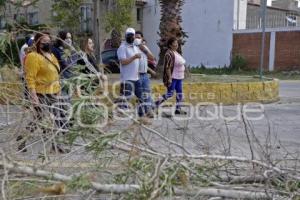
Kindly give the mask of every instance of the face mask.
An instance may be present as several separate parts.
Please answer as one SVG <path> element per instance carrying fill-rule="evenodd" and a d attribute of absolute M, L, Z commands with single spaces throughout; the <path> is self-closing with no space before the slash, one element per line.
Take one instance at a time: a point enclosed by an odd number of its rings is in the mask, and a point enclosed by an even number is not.
<path fill-rule="evenodd" d="M 134 44 L 137 46 L 140 46 L 142 43 L 142 39 L 137 38 L 134 40 Z"/>
<path fill-rule="evenodd" d="M 42 44 L 41 45 L 41 50 L 45 52 L 49 52 L 48 53 L 51 51 L 51 44 L 49 43 L 44 43 Z"/>
<path fill-rule="evenodd" d="M 129 44 L 133 44 L 134 40 L 134 36 L 130 36 L 132 35 L 126 37 L 126 42 Z"/>
<path fill-rule="evenodd" d="M 70 46 L 72 46 L 72 41 L 69 37 L 68 39 L 65 39 L 65 43 Z"/>

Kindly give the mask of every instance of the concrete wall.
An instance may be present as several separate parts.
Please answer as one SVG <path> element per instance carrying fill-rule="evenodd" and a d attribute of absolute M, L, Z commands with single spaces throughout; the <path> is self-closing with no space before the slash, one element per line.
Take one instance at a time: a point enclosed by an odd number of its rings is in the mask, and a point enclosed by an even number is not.
<path fill-rule="evenodd" d="M 202 64 L 208 67 L 215 67 L 229 65 L 232 46 L 232 37 L 234 0 L 186 0 L 183 9 L 183 27 L 189 36 L 183 50 L 188 64 L 192 66 L 198 66 Z M 145 37 L 152 51 L 158 56 L 159 49 L 156 42 L 160 39 L 157 33 L 159 31 L 160 15 L 160 9 L 156 0 L 149 0 L 148 3 L 144 9 L 144 31 Z"/>

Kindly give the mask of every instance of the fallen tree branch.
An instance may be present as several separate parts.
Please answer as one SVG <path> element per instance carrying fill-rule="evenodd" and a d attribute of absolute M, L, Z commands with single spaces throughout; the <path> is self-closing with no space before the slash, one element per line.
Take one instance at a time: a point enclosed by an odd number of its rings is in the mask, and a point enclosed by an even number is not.
<path fill-rule="evenodd" d="M 245 157 L 230 156 L 214 155 L 192 155 L 174 154 L 170 154 L 172 155 L 168 155 L 168 157 L 173 158 L 180 158 L 199 159 L 203 159 L 222 160 L 231 161 L 244 162 L 251 163 L 259 165 L 259 166 L 267 168 L 272 170 L 280 174 L 286 174 L 288 173 L 284 171 L 277 167 L 269 165 L 268 164 L 258 160 L 252 160 Z M 300 177 L 297 176 L 287 175 L 291 178 L 300 181 Z"/>
<path fill-rule="evenodd" d="M 221 197 L 237 199 L 273 199 L 264 192 L 255 192 L 236 190 L 232 190 L 228 189 L 228 190 L 223 189 L 209 188 L 200 188 L 192 191 L 190 191 L 175 189 L 175 193 L 178 195 L 185 195 L 189 194 L 189 196 L 204 196 L 217 197 Z"/>
<path fill-rule="evenodd" d="M 270 199 L 272 198 L 263 192 L 243 191 L 241 190 L 208 188 L 199 188 L 193 191 L 176 189 L 175 187 L 175 195 L 183 196 L 184 195 L 202 195 L 216 197 L 222 197 L 242 199 Z M 36 176 L 66 182 L 71 181 L 76 176 L 67 176 L 62 174 L 41 170 L 26 166 L 21 166 L 16 164 L 12 164 L 7 162 L 0 161 L 0 166 L 4 167 L 8 170 L 16 173 L 20 173 L 28 175 Z M 140 185 L 130 185 L 122 184 L 124 185 L 108 184 L 102 184 L 94 182 L 91 182 L 91 187 L 99 192 L 106 193 L 112 193 L 117 194 L 135 192 L 140 189 Z"/>
<path fill-rule="evenodd" d="M 77 176 L 67 176 L 62 174 L 36 169 L 32 168 L 34 167 L 22 166 L 18 165 L 9 163 L 5 163 L 2 161 L 0 161 L 0 166 L 5 167 L 6 167 L 7 170 L 12 171 L 16 173 L 21 173 L 23 174 L 35 176 L 47 178 L 65 182 L 71 181 Z M 107 193 L 116 193 L 116 194 L 133 192 L 139 190 L 141 186 L 137 185 L 129 185 L 103 184 L 98 183 L 94 182 L 91 182 L 91 186 L 96 190 L 100 192 Z"/>

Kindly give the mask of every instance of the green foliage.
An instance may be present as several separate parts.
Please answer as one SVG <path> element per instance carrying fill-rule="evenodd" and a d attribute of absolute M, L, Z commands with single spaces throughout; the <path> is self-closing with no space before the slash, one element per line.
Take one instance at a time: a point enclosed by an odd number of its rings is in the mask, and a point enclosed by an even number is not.
<path fill-rule="evenodd" d="M 222 67 L 208 68 L 207 68 L 203 65 L 199 66 L 201 67 L 191 67 L 190 65 L 189 69 L 190 73 L 205 74 L 210 74 L 219 75 L 230 74 L 234 71 L 232 67 L 228 67 L 226 66 Z"/>
<path fill-rule="evenodd" d="M 86 190 L 91 188 L 91 182 L 89 180 L 86 176 L 81 175 L 81 176 L 74 177 L 68 184 L 68 187 L 75 190 L 79 189 Z"/>
<path fill-rule="evenodd" d="M 0 0 L 0 7 L 1 7 L 5 6 L 6 0 Z"/>
<path fill-rule="evenodd" d="M 64 29 L 68 29 L 73 32 L 78 28 L 80 24 L 80 20 L 81 16 L 80 7 L 83 2 L 83 0 L 65 0 L 55 1 L 53 0 L 54 2 L 52 6 L 52 11 L 56 14 L 52 16 L 52 21 L 54 25 Z"/>
<path fill-rule="evenodd" d="M 109 142 L 110 142 L 119 134 L 107 134 L 109 135 L 104 135 L 99 137 L 92 142 L 88 147 L 87 145 L 87 150 L 96 154 L 97 155 L 101 153 L 106 149 L 109 144 Z"/>
<path fill-rule="evenodd" d="M 118 32 L 120 33 L 125 25 L 128 26 L 130 26 L 132 22 L 132 10 L 134 6 L 135 2 L 134 0 L 117 0 L 114 7 L 111 11 L 106 13 L 105 18 L 105 29 L 108 33 L 114 29 Z"/>
<path fill-rule="evenodd" d="M 19 51 L 20 47 L 24 44 L 25 40 L 24 39 L 20 39 L 16 41 L 12 39 L 14 38 L 13 37 L 11 33 L 1 33 L 0 36 L 0 65 L 8 64 L 16 66 L 19 66 L 20 64 L 19 55 Z"/>
<path fill-rule="evenodd" d="M 231 62 L 231 65 L 232 69 L 236 70 L 240 70 L 238 71 L 246 69 L 247 65 L 247 61 L 246 60 L 243 56 L 237 55 L 235 56 L 234 56 Z"/>

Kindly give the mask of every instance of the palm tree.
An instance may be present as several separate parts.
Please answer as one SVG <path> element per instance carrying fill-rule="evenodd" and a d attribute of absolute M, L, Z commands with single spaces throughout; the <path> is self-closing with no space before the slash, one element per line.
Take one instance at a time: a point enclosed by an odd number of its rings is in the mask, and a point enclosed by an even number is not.
<path fill-rule="evenodd" d="M 167 48 L 167 43 L 168 39 L 172 37 L 176 37 L 178 39 L 179 43 L 179 47 L 178 52 L 182 54 L 182 45 L 184 45 L 184 40 L 187 36 L 185 32 L 183 30 L 181 25 L 182 21 L 181 12 L 182 14 L 182 8 L 184 4 L 184 0 L 160 0 L 161 10 L 161 17 L 159 29 L 160 40 L 158 44 L 160 48 L 160 52 L 158 66 L 158 70 L 160 73 L 164 70 L 162 68 L 164 56 L 166 52 Z"/>

